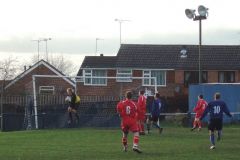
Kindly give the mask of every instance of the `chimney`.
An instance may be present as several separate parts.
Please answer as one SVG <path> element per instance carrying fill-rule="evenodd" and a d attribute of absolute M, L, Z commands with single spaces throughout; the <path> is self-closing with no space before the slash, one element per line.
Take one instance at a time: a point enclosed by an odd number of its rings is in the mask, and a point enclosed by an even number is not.
<path fill-rule="evenodd" d="M 105 55 L 101 54 L 100 53 L 100 57 L 103 57 Z"/>
<path fill-rule="evenodd" d="M 26 71 L 27 70 L 27 66 L 25 64 L 24 66 L 24 71 Z"/>

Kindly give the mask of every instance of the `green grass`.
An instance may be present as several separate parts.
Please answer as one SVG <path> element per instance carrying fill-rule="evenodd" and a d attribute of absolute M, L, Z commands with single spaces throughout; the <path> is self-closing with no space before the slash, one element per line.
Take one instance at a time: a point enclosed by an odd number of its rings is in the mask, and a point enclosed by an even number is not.
<path fill-rule="evenodd" d="M 20 132 L 0 132 L 0 159 L 3 160 L 82 160 L 86 159 L 91 160 L 95 159 L 100 160 L 104 160 L 125 159 L 129 160 L 133 159 L 156 160 L 158 159 L 163 160 L 237 160 L 240 156 L 240 126 L 224 127 L 224 133 L 222 141 L 216 143 L 216 150 L 209 150 L 209 141 L 207 129 L 204 129 L 200 132 L 190 132 L 190 128 L 175 128 L 173 127 L 164 129 L 163 134 L 159 135 L 155 129 L 151 134 L 140 137 L 140 146 L 143 152 L 142 154 L 138 154 L 131 151 L 131 147 L 127 153 L 122 152 L 121 139 L 121 134 L 120 129 L 70 129 L 48 130 L 18 131 Z M 132 146 L 132 133 L 129 136 L 129 145 Z"/>

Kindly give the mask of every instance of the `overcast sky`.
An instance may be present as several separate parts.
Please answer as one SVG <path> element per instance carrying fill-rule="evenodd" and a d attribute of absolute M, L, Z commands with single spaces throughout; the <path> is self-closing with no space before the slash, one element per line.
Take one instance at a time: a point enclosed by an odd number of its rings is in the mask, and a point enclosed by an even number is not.
<path fill-rule="evenodd" d="M 199 5 L 203 5 L 209 8 L 209 17 L 202 24 L 202 44 L 221 44 L 240 45 L 240 13 L 239 8 L 240 4 L 240 0 L 0 0 L 0 23 L 0 56 L 7 53 L 22 57 L 28 55 L 37 54 L 37 43 L 30 40 L 49 37 L 53 39 L 48 42 L 49 53 L 58 53 L 70 55 L 76 59 L 77 56 L 82 57 L 86 55 L 95 55 L 96 38 L 101 38 L 105 40 L 98 40 L 98 51 L 106 55 L 116 55 L 119 48 L 119 23 L 113 20 L 117 18 L 131 21 L 122 23 L 122 43 L 147 44 L 198 44 L 198 36 L 199 26 L 198 22 L 188 19 L 185 15 L 185 8 L 197 9 Z M 45 53 L 45 43 L 41 41 L 40 48 L 40 53 Z"/>

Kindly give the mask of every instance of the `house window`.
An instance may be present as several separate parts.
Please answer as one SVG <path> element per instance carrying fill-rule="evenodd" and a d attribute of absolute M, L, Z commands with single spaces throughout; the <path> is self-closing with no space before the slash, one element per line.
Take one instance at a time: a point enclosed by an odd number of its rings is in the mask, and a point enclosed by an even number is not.
<path fill-rule="evenodd" d="M 154 79 L 151 77 L 156 77 L 157 85 L 160 86 L 166 86 L 166 71 L 158 70 L 144 70 L 143 73 L 143 77 L 147 77 L 143 79 L 143 85 L 146 86 L 154 86 L 155 84 Z"/>
<path fill-rule="evenodd" d="M 219 71 L 218 74 L 218 79 L 219 83 L 234 83 L 235 81 L 235 72 L 233 71 Z"/>
<path fill-rule="evenodd" d="M 132 82 L 132 79 L 130 78 L 118 78 L 119 77 L 132 77 L 132 70 L 130 69 L 118 69 L 117 72 L 117 79 L 116 78 L 117 82 Z"/>
<path fill-rule="evenodd" d="M 185 71 L 184 74 L 184 84 L 187 88 L 189 85 L 190 84 L 198 84 L 199 82 L 199 72 L 197 71 Z M 202 71 L 201 73 L 202 73 L 201 77 L 202 76 L 201 82 L 203 83 L 207 83 L 208 82 L 207 79 L 208 81 L 208 76 L 206 71 Z"/>
<path fill-rule="evenodd" d="M 39 86 L 39 94 L 54 94 L 55 88 L 54 86 Z"/>
<path fill-rule="evenodd" d="M 84 70 L 84 77 L 85 75 L 84 81 L 85 79 L 84 84 L 87 85 L 107 85 L 107 78 L 103 78 L 106 77 L 107 73 L 106 70 Z"/>

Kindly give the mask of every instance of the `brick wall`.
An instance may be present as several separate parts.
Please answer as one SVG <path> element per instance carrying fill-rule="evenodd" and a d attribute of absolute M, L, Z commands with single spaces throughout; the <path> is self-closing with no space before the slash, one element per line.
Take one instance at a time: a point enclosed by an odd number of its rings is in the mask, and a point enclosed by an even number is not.
<path fill-rule="evenodd" d="M 146 87 L 142 86 L 142 81 L 140 78 L 139 80 L 135 79 L 134 78 L 132 82 L 116 82 L 116 79 L 108 79 L 107 82 L 107 86 L 84 86 L 84 82 L 79 82 L 77 83 L 78 93 L 80 96 L 83 95 L 92 95 L 97 96 L 95 95 L 104 96 L 122 96 L 127 90 L 131 90 L 135 92 L 137 92 L 141 89 L 146 89 L 144 88 L 150 89 L 154 91 L 154 87 Z M 167 82 L 167 86 L 165 87 L 158 87 L 158 89 L 161 93 L 161 95 L 166 96 L 173 96 L 177 94 L 181 94 L 182 90 L 182 85 L 178 83 L 175 83 L 175 71 L 167 71 L 167 76 L 166 78 Z M 133 72 L 133 76 L 136 77 L 142 77 L 142 70 L 134 70 Z M 116 70 L 108 70 L 107 76 L 116 77 Z M 178 90 L 176 93 L 176 88 L 180 88 L 180 89 L 179 93 Z"/>
<path fill-rule="evenodd" d="M 218 71 L 214 70 L 210 71 L 208 71 L 208 83 L 217 83 L 218 81 Z"/>
<path fill-rule="evenodd" d="M 176 70 L 175 73 L 175 83 L 182 84 L 184 84 L 184 71 L 182 70 Z"/>

